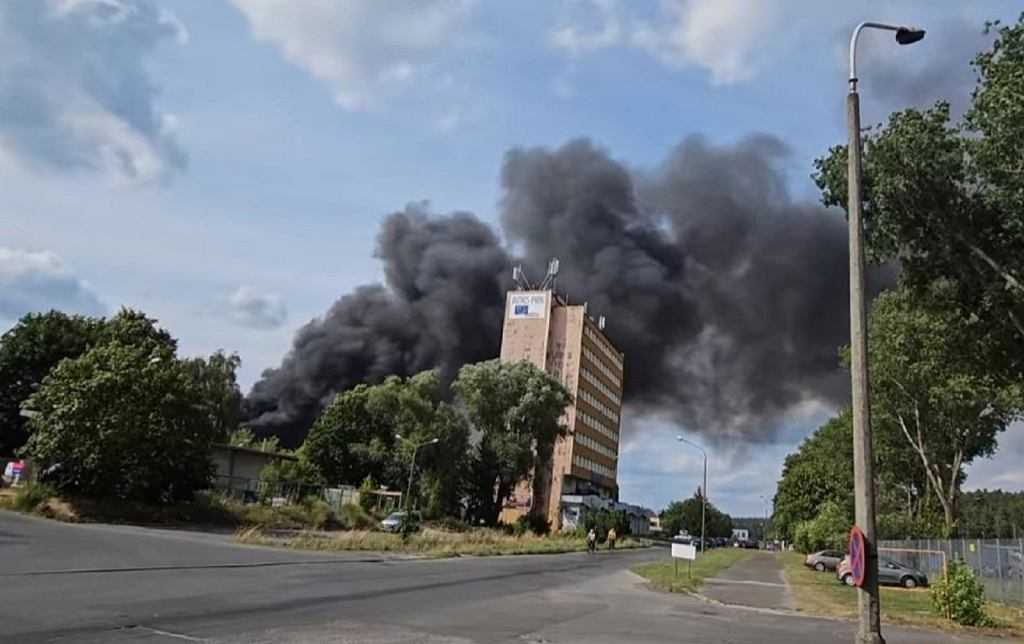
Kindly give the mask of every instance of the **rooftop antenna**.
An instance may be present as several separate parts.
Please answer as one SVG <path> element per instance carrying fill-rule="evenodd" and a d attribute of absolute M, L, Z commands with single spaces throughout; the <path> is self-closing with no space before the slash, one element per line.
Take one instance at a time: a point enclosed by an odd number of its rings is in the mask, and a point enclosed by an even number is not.
<path fill-rule="evenodd" d="M 598 319 L 598 326 L 599 330 L 604 331 L 604 330 L 606 326 L 606 317 L 601 315 Z"/>
<path fill-rule="evenodd" d="M 540 286 L 540 290 L 555 290 L 556 282 L 559 269 L 559 262 L 558 258 L 554 258 L 549 262 L 547 274 Z"/>
<path fill-rule="evenodd" d="M 535 290 L 535 287 L 530 282 L 526 276 L 521 265 L 517 265 L 513 267 L 513 280 L 516 286 L 521 290 Z"/>

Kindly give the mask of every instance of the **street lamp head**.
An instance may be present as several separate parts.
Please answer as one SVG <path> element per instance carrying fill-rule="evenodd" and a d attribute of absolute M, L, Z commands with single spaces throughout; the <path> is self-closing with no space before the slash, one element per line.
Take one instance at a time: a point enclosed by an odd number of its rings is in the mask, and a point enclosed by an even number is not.
<path fill-rule="evenodd" d="M 403 436 L 400 434 L 395 433 L 395 438 L 399 440 L 403 440 Z"/>
<path fill-rule="evenodd" d="M 432 444 L 436 444 L 440 442 L 439 438 L 435 438 L 429 442 Z"/>
<path fill-rule="evenodd" d="M 895 39 L 901 45 L 907 45 L 915 43 L 921 40 L 925 37 L 926 31 L 922 29 L 910 27 L 900 27 L 896 30 Z"/>

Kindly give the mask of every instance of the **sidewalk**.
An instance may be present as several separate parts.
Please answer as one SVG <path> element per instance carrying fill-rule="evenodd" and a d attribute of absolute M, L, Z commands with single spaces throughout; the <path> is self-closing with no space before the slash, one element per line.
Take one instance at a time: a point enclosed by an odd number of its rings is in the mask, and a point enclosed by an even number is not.
<path fill-rule="evenodd" d="M 701 593 L 714 600 L 727 604 L 773 609 L 793 609 L 792 599 L 782 571 L 782 566 L 775 553 L 759 551 L 750 558 L 739 562 L 724 571 L 716 577 L 705 579 Z"/>

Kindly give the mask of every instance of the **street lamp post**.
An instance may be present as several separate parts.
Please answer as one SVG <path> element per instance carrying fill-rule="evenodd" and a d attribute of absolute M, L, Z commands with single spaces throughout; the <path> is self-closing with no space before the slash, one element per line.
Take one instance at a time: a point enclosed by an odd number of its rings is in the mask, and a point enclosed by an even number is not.
<path fill-rule="evenodd" d="M 702 500 L 701 517 L 701 553 L 703 554 L 706 546 L 705 539 L 705 522 L 707 499 L 708 492 L 707 488 L 708 482 L 707 474 L 708 470 L 708 459 L 707 454 L 701 446 L 691 441 L 680 435 L 676 437 L 679 442 L 685 443 L 699 450 L 703 456 L 703 486 L 701 500 Z"/>
<path fill-rule="evenodd" d="M 406 502 L 407 520 L 411 518 L 412 514 L 411 491 L 415 469 L 416 458 L 418 451 L 421 447 L 438 443 L 440 439 L 436 438 L 419 443 L 415 443 L 399 434 L 394 436 L 399 440 L 413 446 L 413 451 L 410 463 L 409 477 L 407 485 Z"/>
<path fill-rule="evenodd" d="M 849 139 L 848 158 L 848 204 L 851 334 L 850 341 L 856 521 L 864 535 L 866 548 L 864 584 L 858 589 L 859 630 L 856 639 L 857 644 L 884 644 L 880 629 L 880 611 L 877 572 L 878 558 L 876 541 L 872 442 L 871 435 L 868 367 L 867 362 L 867 324 L 864 288 L 864 262 L 862 210 L 862 176 L 859 96 L 857 91 L 856 46 L 861 31 L 866 28 L 894 31 L 896 40 L 902 46 L 922 40 L 925 30 L 863 21 L 854 30 L 851 37 L 849 53 L 849 91 L 847 99 L 847 114 Z"/>

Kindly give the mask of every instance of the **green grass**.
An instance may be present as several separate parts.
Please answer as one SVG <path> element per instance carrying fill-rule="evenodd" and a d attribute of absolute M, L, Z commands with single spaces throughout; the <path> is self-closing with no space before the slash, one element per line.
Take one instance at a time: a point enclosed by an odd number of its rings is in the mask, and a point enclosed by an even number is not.
<path fill-rule="evenodd" d="M 386 552 L 432 557 L 442 557 L 466 555 L 484 556 L 530 554 L 549 554 L 584 551 L 586 547 L 584 539 L 571 535 L 538 536 L 531 534 L 515 536 L 501 530 L 478 528 L 458 532 L 427 528 L 415 533 L 404 543 L 399 535 L 365 530 L 354 530 L 338 532 L 308 532 L 286 537 L 274 537 L 257 527 L 238 531 L 235 538 L 238 543 L 275 546 L 295 549 L 325 551 L 363 551 Z M 645 542 L 627 538 L 619 541 L 618 548 L 633 548 L 646 546 Z"/>
<path fill-rule="evenodd" d="M 675 563 L 666 557 L 667 561 L 645 564 L 633 568 L 633 572 L 647 579 L 657 589 L 670 592 L 692 592 L 698 589 L 706 578 L 712 577 L 729 567 L 752 556 L 753 550 L 731 548 L 712 549 L 704 554 L 699 554 L 692 566 L 692 578 L 688 572 L 689 562 L 681 560 L 678 563 L 678 577 L 675 572 Z"/>
<path fill-rule="evenodd" d="M 986 608 L 999 624 L 998 629 L 975 629 L 957 626 L 935 611 L 932 605 L 929 590 L 921 588 L 911 590 L 892 587 L 882 587 L 880 597 L 883 623 L 919 626 L 956 631 L 992 633 L 1002 635 L 1024 635 L 1024 615 L 1021 610 L 990 602 Z M 851 619 L 856 617 L 857 605 L 856 590 L 837 581 L 834 573 L 818 573 L 803 565 L 804 556 L 798 553 L 786 553 L 782 555 L 784 573 L 789 584 L 797 610 L 810 614 Z"/>

